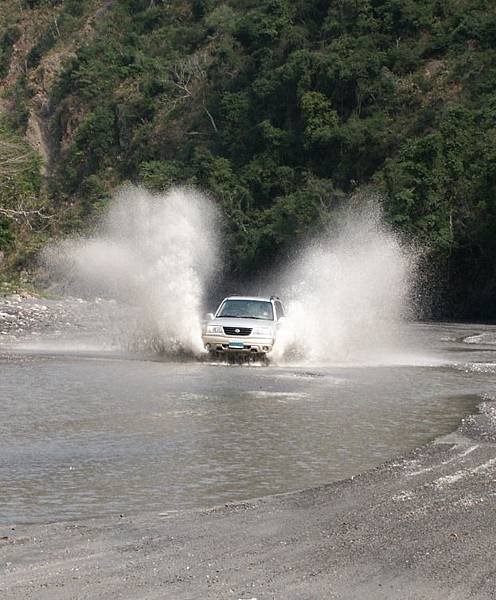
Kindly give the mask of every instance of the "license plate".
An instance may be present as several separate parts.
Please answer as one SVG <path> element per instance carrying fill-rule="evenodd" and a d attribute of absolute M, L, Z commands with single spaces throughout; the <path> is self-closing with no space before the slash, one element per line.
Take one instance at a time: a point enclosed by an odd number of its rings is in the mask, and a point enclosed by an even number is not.
<path fill-rule="evenodd" d="M 229 344 L 229 348 L 232 349 L 244 349 L 244 343 L 242 342 L 230 342 Z"/>

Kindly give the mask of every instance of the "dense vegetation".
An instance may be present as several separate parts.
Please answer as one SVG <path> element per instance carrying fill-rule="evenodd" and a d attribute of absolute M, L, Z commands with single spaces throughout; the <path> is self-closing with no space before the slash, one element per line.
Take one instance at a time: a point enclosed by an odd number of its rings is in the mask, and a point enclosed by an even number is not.
<path fill-rule="evenodd" d="M 213 194 L 225 214 L 232 273 L 246 273 L 290 251 L 292 242 L 332 220 L 333 212 L 358 190 L 380 193 L 389 221 L 428 249 L 428 257 L 447 292 L 443 309 L 448 316 L 496 319 L 496 6 L 489 0 L 83 0 L 5 0 L 1 3 L 0 70 L 6 79 L 2 92 L 10 107 L 8 124 L 18 135 L 27 133 L 34 114 L 47 132 L 45 203 L 56 217 L 34 226 L 45 235 L 87 225 L 105 204 L 115 186 L 130 179 L 158 191 L 176 183 L 199 185 Z M 15 260 L 22 265 L 15 240 L 20 228 L 0 215 L 0 249 L 16 248 Z M 23 66 L 12 77 L 12 66 L 18 47 L 24 48 Z M 42 92 L 50 97 L 41 110 L 35 101 Z M 36 187 L 36 176 L 29 170 L 21 175 Z M 58 67 L 50 77 L 55 56 Z"/>

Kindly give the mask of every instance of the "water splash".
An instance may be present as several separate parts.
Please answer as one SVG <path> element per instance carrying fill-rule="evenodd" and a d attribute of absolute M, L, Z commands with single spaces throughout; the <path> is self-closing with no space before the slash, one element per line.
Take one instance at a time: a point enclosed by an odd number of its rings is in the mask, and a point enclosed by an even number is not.
<path fill-rule="evenodd" d="M 213 203 L 201 193 L 190 189 L 176 188 L 164 194 L 152 194 L 138 187 L 130 186 L 121 190 L 113 200 L 94 237 L 86 239 L 69 240 L 48 248 L 44 253 L 44 261 L 52 275 L 62 282 L 65 292 L 93 297 L 100 295 L 113 298 L 134 308 L 130 311 L 124 328 L 128 344 L 133 348 L 199 353 L 202 349 L 200 317 L 203 293 L 218 265 L 217 214 Z"/>
<path fill-rule="evenodd" d="M 310 243 L 290 266 L 284 278 L 284 284 L 288 315 L 278 339 L 275 358 L 280 361 L 296 355 L 315 363 L 344 363 L 352 361 L 379 362 L 387 357 L 389 363 L 400 348 L 404 350 L 401 326 L 411 311 L 411 291 L 416 272 L 416 253 L 404 246 L 393 232 L 385 223 L 378 203 L 371 201 L 342 215 L 336 227 L 331 228 L 319 239 Z"/>
<path fill-rule="evenodd" d="M 68 293 L 93 298 L 101 296 L 118 300 L 114 326 L 118 325 L 119 346 L 127 349 L 190 353 L 197 355 L 203 351 L 200 334 L 202 297 L 219 266 L 217 212 L 212 202 L 198 191 L 176 188 L 165 194 L 153 194 L 136 187 L 127 187 L 117 194 L 93 237 L 66 241 L 49 248 L 44 254 L 46 264 Z M 280 331 L 273 356 L 277 363 L 295 357 L 314 364 L 401 362 L 397 357 L 406 355 L 404 322 L 411 310 L 411 289 L 416 277 L 417 254 L 403 244 L 383 219 L 379 202 L 365 202 L 341 215 L 335 226 L 301 250 L 281 278 L 280 290 L 287 307 L 287 319 Z M 274 290 L 274 277 L 269 287 Z"/>

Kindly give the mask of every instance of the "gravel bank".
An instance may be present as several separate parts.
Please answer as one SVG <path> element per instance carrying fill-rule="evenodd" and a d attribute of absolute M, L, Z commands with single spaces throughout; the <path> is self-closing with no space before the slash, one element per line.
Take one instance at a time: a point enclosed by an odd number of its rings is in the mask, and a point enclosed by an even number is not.
<path fill-rule="evenodd" d="M 321 598 L 354 599 L 493 599 L 496 595 L 495 559 L 496 451 L 495 404 L 486 400 L 477 415 L 466 420 L 455 433 L 408 456 L 351 479 L 313 489 L 205 510 L 129 516 L 2 529 L 0 545 L 0 591 L 5 598 L 65 599 L 69 598 L 176 599 L 312 599 Z"/>
<path fill-rule="evenodd" d="M 81 319 L 86 316 L 87 309 L 91 304 L 82 299 L 74 298 L 56 300 L 39 298 L 26 293 L 0 297 L 0 341 L 9 343 L 31 337 L 49 334 L 56 335 L 68 329 L 77 329 L 82 326 Z"/>
<path fill-rule="evenodd" d="M 11 347 L 36 345 L 38 341 L 47 342 L 85 340 L 98 341 L 101 347 L 120 347 L 122 340 L 122 331 L 115 325 L 121 322 L 129 323 L 130 319 L 129 309 L 117 305 L 115 301 L 98 298 L 90 301 L 75 297 L 52 299 L 39 298 L 25 292 L 0 297 L 0 345 Z"/>

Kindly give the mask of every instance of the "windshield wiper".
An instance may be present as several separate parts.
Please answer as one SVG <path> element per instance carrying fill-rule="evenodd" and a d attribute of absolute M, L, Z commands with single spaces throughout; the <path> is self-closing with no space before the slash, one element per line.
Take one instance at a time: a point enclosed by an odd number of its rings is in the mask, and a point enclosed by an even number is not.
<path fill-rule="evenodd" d="M 264 317 L 249 316 L 229 315 L 220 315 L 216 318 L 231 318 L 250 319 L 267 320 L 271 320 Z"/>

